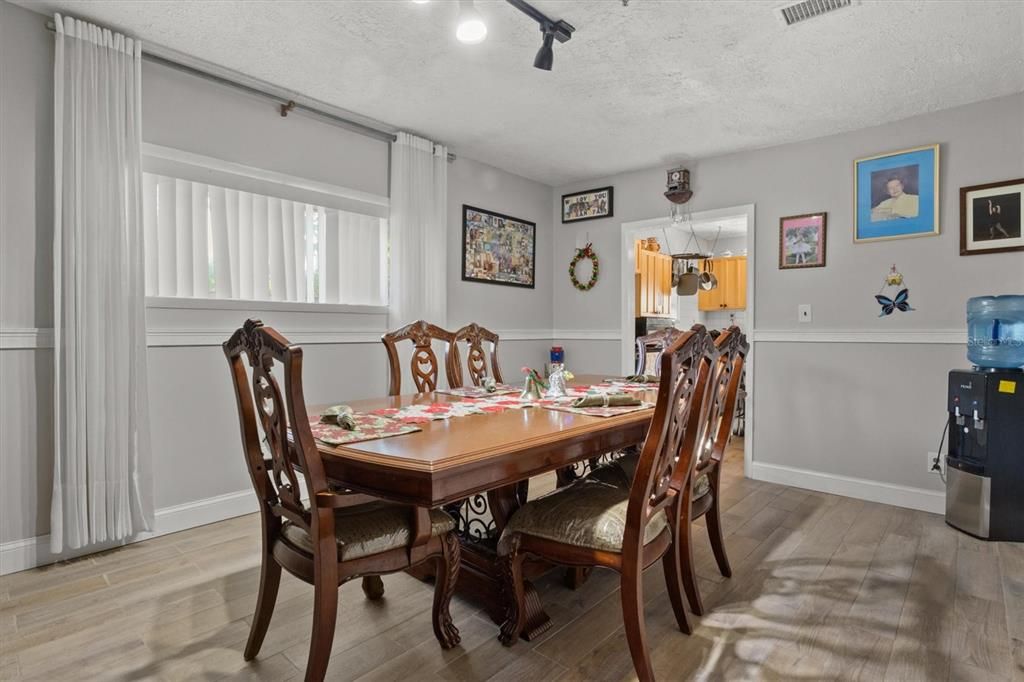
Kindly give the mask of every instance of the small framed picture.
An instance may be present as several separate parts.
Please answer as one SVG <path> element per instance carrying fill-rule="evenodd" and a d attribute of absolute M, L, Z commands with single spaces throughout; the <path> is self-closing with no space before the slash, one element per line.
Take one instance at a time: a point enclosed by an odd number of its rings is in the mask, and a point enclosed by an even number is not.
<path fill-rule="evenodd" d="M 535 223 L 484 209 L 463 205 L 463 254 L 462 280 L 529 288 L 535 288 Z"/>
<path fill-rule="evenodd" d="M 1022 204 L 1024 200 L 1024 178 L 960 188 L 960 255 L 972 255 L 997 252 L 1024 251 L 1024 235 L 1022 231 Z"/>
<path fill-rule="evenodd" d="M 779 269 L 791 269 L 824 267 L 826 263 L 826 236 L 827 212 L 790 216 L 780 218 L 779 251 Z"/>
<path fill-rule="evenodd" d="M 939 144 L 933 144 L 859 159 L 854 162 L 854 242 L 861 242 L 938 235 L 939 231 Z"/>
<path fill-rule="evenodd" d="M 562 196 L 562 224 L 602 218 L 613 217 L 613 186 L 589 190 Z"/>

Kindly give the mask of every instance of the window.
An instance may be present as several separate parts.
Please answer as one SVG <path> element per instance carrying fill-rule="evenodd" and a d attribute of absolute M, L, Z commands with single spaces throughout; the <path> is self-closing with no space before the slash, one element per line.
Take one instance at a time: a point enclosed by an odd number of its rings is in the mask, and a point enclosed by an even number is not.
<path fill-rule="evenodd" d="M 387 218 L 259 192 L 249 191 L 153 172 L 144 172 L 144 217 L 146 240 L 146 287 L 148 296 L 347 304 L 381 306 L 387 304 Z M 288 194 L 288 187 L 282 185 L 281 194 Z M 267 192 L 268 182 L 258 186 Z"/>

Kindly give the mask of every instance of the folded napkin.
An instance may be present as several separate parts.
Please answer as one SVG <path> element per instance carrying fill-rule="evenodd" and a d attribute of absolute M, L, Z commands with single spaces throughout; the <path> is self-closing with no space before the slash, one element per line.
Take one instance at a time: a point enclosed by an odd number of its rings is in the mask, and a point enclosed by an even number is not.
<path fill-rule="evenodd" d="M 632 375 L 625 377 L 626 381 L 637 383 L 658 383 L 660 378 L 656 375 L 644 374 Z"/>
<path fill-rule="evenodd" d="M 572 403 L 572 407 L 578 408 L 595 407 L 616 407 L 637 406 L 643 404 L 635 395 L 626 393 L 618 394 L 595 394 L 587 395 L 577 399 Z"/>
<path fill-rule="evenodd" d="M 327 408 L 321 416 L 320 421 L 326 423 L 335 424 L 346 430 L 354 430 L 356 425 L 354 420 L 352 408 L 346 405 L 338 405 Z"/>

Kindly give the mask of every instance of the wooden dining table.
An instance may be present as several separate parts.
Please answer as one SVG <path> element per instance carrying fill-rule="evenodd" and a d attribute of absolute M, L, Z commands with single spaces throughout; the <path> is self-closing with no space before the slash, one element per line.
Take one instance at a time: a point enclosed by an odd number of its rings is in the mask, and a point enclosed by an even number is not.
<path fill-rule="evenodd" d="M 457 591 L 482 603 L 495 623 L 502 620 L 501 582 L 493 548 L 508 519 L 525 500 L 524 482 L 535 476 L 572 467 L 643 442 L 653 413 L 652 407 L 607 418 L 535 407 L 511 408 L 501 412 L 452 417 L 419 424 L 421 431 L 385 438 L 332 446 L 318 441 L 327 476 L 354 491 L 389 500 L 429 508 L 442 507 L 457 515 L 462 505 L 485 503 L 492 520 L 484 522 L 485 532 L 469 533 L 465 523 L 461 524 L 462 562 Z M 347 403 L 357 412 L 404 407 L 412 404 L 457 402 L 463 398 L 439 392 L 358 400 Z M 533 639 L 551 626 L 535 589 L 528 582 L 526 602 L 530 611 L 523 637 Z M 571 384 L 586 385 L 603 382 L 608 376 L 577 375 Z M 528 565 L 527 577 L 534 577 L 554 567 L 537 561 Z M 655 388 L 640 391 L 639 398 L 652 404 L 656 398 Z M 322 410 L 322 406 L 309 406 L 311 415 Z"/>

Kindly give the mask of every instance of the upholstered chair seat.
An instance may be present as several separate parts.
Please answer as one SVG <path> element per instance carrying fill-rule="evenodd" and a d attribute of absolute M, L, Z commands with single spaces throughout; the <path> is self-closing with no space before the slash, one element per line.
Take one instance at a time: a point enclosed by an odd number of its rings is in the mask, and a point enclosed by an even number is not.
<path fill-rule="evenodd" d="M 413 516 L 409 506 L 380 501 L 335 509 L 335 532 L 339 561 L 347 561 L 408 546 L 412 539 Z M 314 552 L 309 534 L 303 527 L 286 521 L 282 527 L 282 536 L 289 544 L 309 554 Z M 431 524 L 431 537 L 439 537 L 454 529 L 455 523 L 451 516 L 439 509 L 432 509 L 429 513 Z"/>
<path fill-rule="evenodd" d="M 592 480 L 601 482 L 624 488 L 628 491 L 636 470 L 638 455 L 634 454 L 629 454 L 595 468 L 588 478 Z M 696 500 L 711 492 L 711 485 L 707 473 L 698 473 L 693 480 L 691 499 Z"/>
<path fill-rule="evenodd" d="M 514 513 L 501 536 L 505 539 L 515 533 L 523 533 L 575 546 L 620 553 L 624 536 L 630 488 L 590 479 L 582 479 L 572 484 L 529 502 Z M 652 541 L 668 526 L 666 514 L 658 512 L 645 527 L 644 544 Z"/>

